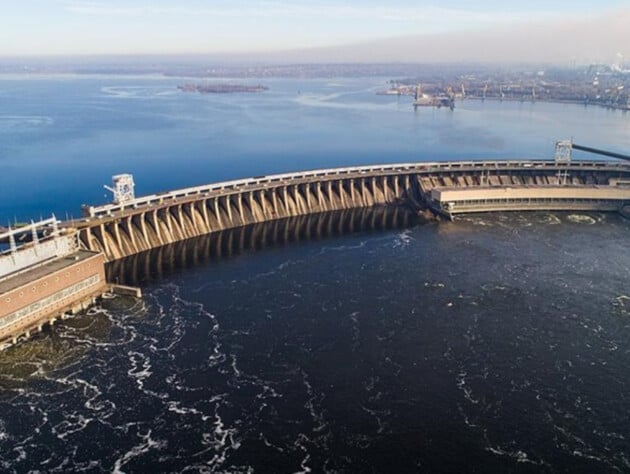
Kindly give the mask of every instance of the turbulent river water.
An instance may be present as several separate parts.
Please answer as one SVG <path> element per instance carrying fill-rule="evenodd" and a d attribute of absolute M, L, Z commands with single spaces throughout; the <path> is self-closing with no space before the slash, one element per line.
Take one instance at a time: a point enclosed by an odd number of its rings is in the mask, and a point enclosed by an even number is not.
<path fill-rule="evenodd" d="M 593 213 L 523 213 L 462 217 L 453 222 L 421 223 L 404 209 L 373 209 L 282 221 L 193 240 L 119 262 L 108 269 L 111 279 L 143 286 L 143 299 L 105 298 L 100 305 L 0 354 L 0 470 L 22 472 L 288 472 L 630 472 L 630 251 L 630 222 L 618 216 Z M 144 188 L 149 191 L 246 174 L 365 162 L 410 160 L 423 143 L 419 159 L 467 157 L 465 153 L 514 156 L 529 146 L 540 155 L 548 140 L 544 133 L 564 134 L 571 128 L 594 131 L 594 146 L 627 135 L 628 119 L 621 113 L 541 104 L 462 104 L 453 111 L 422 111 L 418 116 L 390 98 L 375 97 L 367 81 L 271 84 L 275 95 L 253 98 L 177 97 L 165 82 L 143 80 L 74 79 L 26 83 L 13 79 L 0 82 L 8 116 L 0 117 L 1 159 L 9 172 L 0 175 L 2 218 L 70 209 L 111 172 L 144 169 Z M 545 138 L 541 142 L 519 138 L 521 130 L 538 130 Z M 140 155 L 128 161 L 104 158 L 125 149 Z M 496 137 L 505 133 L 523 146 L 513 151 Z M 26 111 L 18 115 L 16 90 L 26 97 Z M 217 150 L 238 161 L 220 161 L 204 150 Z M 172 159 L 179 147 L 185 152 L 176 171 Z M 299 156 L 298 143 L 315 147 Z M 14 184 L 23 180 L 32 185 L 27 191 Z M 67 93 L 63 101 L 50 91 Z"/>
<path fill-rule="evenodd" d="M 0 466 L 6 470 L 85 471 L 302 472 L 415 472 L 511 471 L 620 472 L 630 470 L 629 380 L 630 361 L 629 222 L 613 215 L 546 213 L 466 217 L 453 223 L 417 224 L 390 219 L 388 229 L 358 230 L 343 236 L 333 231 L 325 240 L 289 239 L 260 251 L 233 240 L 232 249 L 223 244 L 225 256 L 207 262 L 169 263 L 160 280 L 149 282 L 140 269 L 129 268 L 135 282 L 145 282 L 143 301 L 117 297 L 0 357 Z M 210 242 L 190 242 L 202 254 Z"/>

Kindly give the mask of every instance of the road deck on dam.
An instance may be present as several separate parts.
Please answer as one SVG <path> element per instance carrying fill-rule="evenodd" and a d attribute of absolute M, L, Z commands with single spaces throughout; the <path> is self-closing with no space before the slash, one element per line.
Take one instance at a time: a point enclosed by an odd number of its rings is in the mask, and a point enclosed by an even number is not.
<path fill-rule="evenodd" d="M 339 210 L 384 205 L 407 205 L 417 210 L 427 208 L 450 218 L 455 213 L 501 210 L 574 209 L 626 212 L 630 205 L 630 163 L 605 161 L 575 161 L 562 164 L 551 160 L 475 161 L 415 163 L 329 169 L 257 177 L 211 184 L 144 196 L 120 203 L 85 207 L 83 219 L 65 223 L 79 232 L 81 245 L 86 249 L 103 252 L 109 262 L 178 241 L 227 229 L 273 220 Z"/>

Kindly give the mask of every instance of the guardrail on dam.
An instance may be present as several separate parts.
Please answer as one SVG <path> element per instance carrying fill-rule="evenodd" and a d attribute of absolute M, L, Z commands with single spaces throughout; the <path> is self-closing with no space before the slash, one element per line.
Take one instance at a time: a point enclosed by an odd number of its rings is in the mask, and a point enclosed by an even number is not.
<path fill-rule="evenodd" d="M 473 161 L 399 164 L 331 169 L 266 176 L 217 183 L 135 198 L 133 194 L 133 181 L 121 181 L 121 188 L 114 190 L 118 202 L 114 204 L 84 207 L 84 219 L 65 224 L 78 230 L 81 245 L 86 249 L 103 253 L 107 261 L 112 261 L 175 242 L 222 230 L 278 219 L 338 210 L 385 205 L 408 205 L 417 209 L 428 208 L 449 218 L 458 213 L 503 210 L 567 209 L 580 210 L 630 211 L 630 163 L 598 161 L 574 161 L 565 163 L 556 161 Z M 504 189 L 503 195 L 497 193 L 498 189 Z M 129 174 L 118 178 L 132 178 Z"/>

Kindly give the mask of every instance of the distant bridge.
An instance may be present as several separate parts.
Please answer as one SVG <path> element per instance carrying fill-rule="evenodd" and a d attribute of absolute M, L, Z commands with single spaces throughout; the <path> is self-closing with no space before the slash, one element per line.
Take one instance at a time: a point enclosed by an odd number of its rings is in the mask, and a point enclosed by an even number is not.
<path fill-rule="evenodd" d="M 541 160 L 537 161 L 468 161 L 398 164 L 327 169 L 257 177 L 211 184 L 123 200 L 115 204 L 84 207 L 84 219 L 64 223 L 77 229 L 81 246 L 89 250 L 103 252 L 108 262 L 185 239 L 260 222 L 345 209 L 362 208 L 383 205 L 405 205 L 417 209 L 429 209 L 448 218 L 458 213 L 515 210 L 587 210 L 618 211 L 630 216 L 630 163 L 626 162 Z"/>

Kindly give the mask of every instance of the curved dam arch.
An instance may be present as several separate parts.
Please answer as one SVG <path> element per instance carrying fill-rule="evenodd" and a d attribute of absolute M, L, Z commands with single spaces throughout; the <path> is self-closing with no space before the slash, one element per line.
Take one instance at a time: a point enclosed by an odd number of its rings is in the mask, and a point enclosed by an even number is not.
<path fill-rule="evenodd" d="M 418 210 L 428 208 L 449 218 L 458 213 L 516 210 L 597 210 L 626 212 L 630 207 L 630 163 L 597 161 L 564 163 L 549 161 L 463 161 L 457 162 L 399 164 L 330 169 L 258 177 L 212 184 L 135 198 L 129 202 L 84 208 L 85 218 L 69 224 L 78 231 L 81 244 L 85 249 L 102 252 L 109 262 L 169 244 L 211 233 L 274 220 L 347 209 L 402 205 Z"/>
<path fill-rule="evenodd" d="M 159 280 L 184 268 L 192 268 L 243 254 L 248 252 L 287 246 L 302 242 L 317 241 L 360 233 L 397 229 L 405 229 L 421 220 L 412 210 L 402 206 L 381 206 L 361 208 L 347 209 L 318 214 L 311 214 L 253 224 L 211 233 L 166 245 L 111 262 L 106 268 L 107 281 L 136 286 L 149 281 Z"/>

